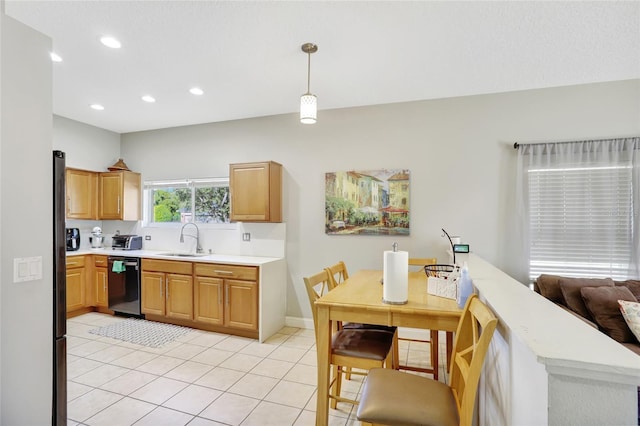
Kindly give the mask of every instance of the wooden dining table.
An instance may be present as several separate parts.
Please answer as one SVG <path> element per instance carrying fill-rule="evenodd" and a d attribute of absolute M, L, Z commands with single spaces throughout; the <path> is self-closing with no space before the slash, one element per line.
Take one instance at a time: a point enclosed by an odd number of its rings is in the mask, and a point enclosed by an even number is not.
<path fill-rule="evenodd" d="M 446 331 L 448 336 L 455 332 L 462 312 L 455 300 L 432 295 L 427 292 L 427 279 L 424 272 L 409 272 L 408 289 L 408 300 L 406 304 L 388 304 L 383 302 L 383 288 L 381 282 L 383 272 L 379 270 L 361 270 L 349 277 L 345 282 L 329 292 L 316 301 L 317 315 L 317 392 L 316 425 L 328 425 L 331 342 L 333 323 L 337 321 L 363 323 Z M 450 350 L 450 337 L 448 340 L 448 350 Z"/>

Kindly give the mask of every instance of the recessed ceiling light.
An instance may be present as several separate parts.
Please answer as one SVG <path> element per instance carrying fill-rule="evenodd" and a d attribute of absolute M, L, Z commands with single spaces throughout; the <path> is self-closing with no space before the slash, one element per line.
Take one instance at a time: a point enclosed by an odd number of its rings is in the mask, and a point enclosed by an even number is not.
<path fill-rule="evenodd" d="M 188 91 L 194 95 L 203 95 L 204 93 L 204 92 L 201 88 L 197 87 L 193 87 Z"/>
<path fill-rule="evenodd" d="M 106 46 L 112 48 L 116 49 L 121 47 L 121 43 L 116 38 L 109 36 L 104 36 L 100 38 L 101 43 Z"/>
<path fill-rule="evenodd" d="M 62 62 L 62 58 L 57 54 L 54 52 L 50 52 L 50 57 L 53 62 Z"/>
<path fill-rule="evenodd" d="M 101 111 L 104 110 L 104 106 L 100 104 L 91 104 L 90 106 L 92 109 Z"/>
<path fill-rule="evenodd" d="M 155 102 L 156 100 L 155 98 L 149 95 L 143 95 L 141 99 L 146 102 L 151 103 Z"/>

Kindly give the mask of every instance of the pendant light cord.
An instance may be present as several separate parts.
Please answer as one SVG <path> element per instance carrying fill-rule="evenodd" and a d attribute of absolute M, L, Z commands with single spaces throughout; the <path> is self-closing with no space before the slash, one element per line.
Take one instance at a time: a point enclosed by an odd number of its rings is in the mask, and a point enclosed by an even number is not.
<path fill-rule="evenodd" d="M 307 94 L 310 94 L 310 60 L 311 54 L 310 52 L 306 52 L 308 53 L 308 83 Z"/>

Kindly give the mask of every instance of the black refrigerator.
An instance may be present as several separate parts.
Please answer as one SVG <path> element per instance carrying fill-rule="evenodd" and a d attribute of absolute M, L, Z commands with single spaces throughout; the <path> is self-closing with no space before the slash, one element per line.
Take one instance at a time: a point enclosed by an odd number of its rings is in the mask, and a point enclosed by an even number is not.
<path fill-rule="evenodd" d="M 53 378 L 52 425 L 59 426 L 67 426 L 67 380 L 66 357 L 66 253 L 65 207 L 66 192 L 65 187 L 65 153 L 60 151 L 53 151 L 53 331 L 52 335 L 53 341 Z"/>

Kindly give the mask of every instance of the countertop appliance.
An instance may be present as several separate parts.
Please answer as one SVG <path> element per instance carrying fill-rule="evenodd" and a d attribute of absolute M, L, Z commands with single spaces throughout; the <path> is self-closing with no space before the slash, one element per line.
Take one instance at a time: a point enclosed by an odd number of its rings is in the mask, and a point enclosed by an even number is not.
<path fill-rule="evenodd" d="M 114 235 L 112 238 L 112 249 L 123 250 L 137 250 L 142 249 L 142 237 L 137 235 L 126 235 Z"/>
<path fill-rule="evenodd" d="M 118 256 L 108 256 L 108 308 L 119 314 L 123 314 L 129 316 L 141 316 L 141 276 L 140 259 L 136 257 Z"/>
<path fill-rule="evenodd" d="M 52 408 L 52 425 L 63 426 L 67 424 L 67 386 L 66 331 L 66 252 L 69 248 L 69 229 L 65 229 L 65 153 L 61 151 L 53 151 L 53 273 L 53 319 L 52 324 L 53 353 Z M 79 232 L 77 228 L 71 228 L 72 242 L 75 241 L 75 247 L 71 250 L 78 250 L 80 243 Z"/>
<path fill-rule="evenodd" d="M 102 248 L 104 243 L 104 237 L 102 233 L 102 231 L 100 227 L 97 226 L 92 229 L 92 235 L 90 238 L 91 248 Z"/>
<path fill-rule="evenodd" d="M 78 228 L 65 228 L 66 236 L 66 251 L 75 251 L 79 249 L 80 245 L 80 233 Z M 64 181 L 63 184 L 64 186 Z M 64 221 L 64 216 L 63 219 Z M 63 226 L 64 228 L 64 223 Z"/>

